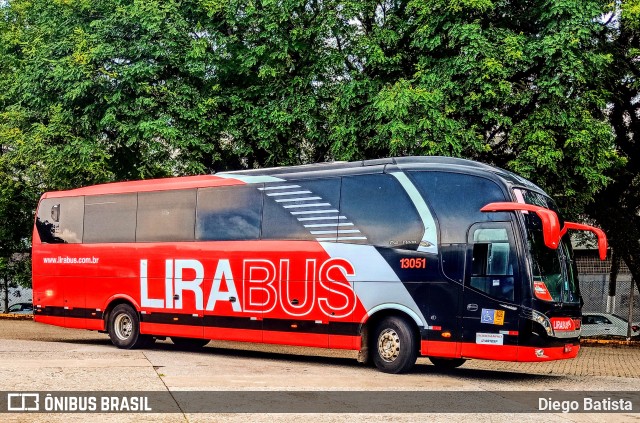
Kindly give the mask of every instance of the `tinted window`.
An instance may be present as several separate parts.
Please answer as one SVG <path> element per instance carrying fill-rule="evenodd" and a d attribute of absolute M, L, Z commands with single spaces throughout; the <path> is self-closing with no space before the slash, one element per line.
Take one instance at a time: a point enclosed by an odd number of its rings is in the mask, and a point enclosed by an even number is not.
<path fill-rule="evenodd" d="M 259 239 L 261 227 L 262 203 L 262 194 L 258 186 L 250 185 L 251 186 L 229 187 L 202 189 L 198 190 L 196 229 L 196 240 L 242 240 Z"/>
<path fill-rule="evenodd" d="M 473 244 L 470 285 L 475 288 L 497 298 L 514 300 L 514 271 L 516 260 L 515 253 L 509 240 L 507 229 L 503 228 L 480 228 L 473 231 Z"/>
<path fill-rule="evenodd" d="M 340 178 L 306 181 L 294 181 L 275 184 L 267 184 L 263 187 L 264 199 L 264 205 L 262 239 L 303 239 L 325 241 L 335 241 L 337 222 L 342 220 L 339 212 Z"/>
<path fill-rule="evenodd" d="M 467 244 L 443 244 L 441 250 L 442 270 L 447 277 L 457 282 L 462 283 L 464 275 L 464 264 L 467 248 Z"/>
<path fill-rule="evenodd" d="M 196 190 L 179 190 L 177 191 L 144 192 L 138 193 L 138 203 L 136 241 L 141 242 L 166 241 L 189 241 L 194 239 L 195 223 Z"/>
<path fill-rule="evenodd" d="M 135 242 L 136 228 L 136 218 L 137 194 L 115 194 L 117 195 L 85 196 L 84 233 L 83 242 L 88 243 L 111 242 Z"/>
<path fill-rule="evenodd" d="M 39 206 L 37 216 L 36 225 L 41 241 L 45 243 L 81 243 L 83 234 L 83 223 L 84 197 L 69 197 L 65 198 L 52 198 L 42 200 Z"/>
<path fill-rule="evenodd" d="M 470 175 L 442 172 L 409 172 L 418 189 L 433 209 L 439 222 L 441 243 L 465 243 L 467 231 L 471 223 L 486 221 L 510 220 L 510 213 L 484 213 L 479 211 L 482 207 L 492 202 L 506 201 L 505 195 L 497 184 L 485 178 Z"/>
<path fill-rule="evenodd" d="M 339 241 L 350 242 L 360 242 L 385 247 L 410 249 L 415 250 L 422 239 L 424 227 L 419 215 L 409 197 L 396 178 L 386 174 L 375 174 L 347 177 L 343 177 L 340 212 L 344 225 L 337 228 Z"/>

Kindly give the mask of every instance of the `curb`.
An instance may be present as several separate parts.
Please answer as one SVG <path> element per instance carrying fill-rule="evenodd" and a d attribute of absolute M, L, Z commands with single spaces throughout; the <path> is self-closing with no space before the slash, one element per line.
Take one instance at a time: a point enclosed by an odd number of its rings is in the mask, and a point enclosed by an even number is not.
<path fill-rule="evenodd" d="M 593 347 L 602 346 L 609 346 L 632 347 L 640 347 L 640 340 L 635 339 L 629 340 L 625 338 L 615 339 L 611 338 L 611 339 L 600 338 L 602 339 L 581 339 L 580 343 L 582 347 L 583 346 Z"/>
<path fill-rule="evenodd" d="M 0 320 L 33 320 L 33 315 L 31 314 L 4 314 L 0 313 Z"/>

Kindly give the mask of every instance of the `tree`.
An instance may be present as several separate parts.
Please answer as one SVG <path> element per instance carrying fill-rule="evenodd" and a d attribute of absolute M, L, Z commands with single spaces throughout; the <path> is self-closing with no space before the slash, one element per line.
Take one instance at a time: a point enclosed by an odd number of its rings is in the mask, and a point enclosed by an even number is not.
<path fill-rule="evenodd" d="M 477 158 L 510 168 L 535 179 L 555 193 L 566 196 L 565 204 L 583 204 L 606 180 L 603 172 L 615 159 L 609 126 L 601 112 L 605 99 L 603 90 L 587 82 L 610 63 L 610 57 L 593 44 L 603 6 L 600 1 L 492 2 L 485 0 L 451 1 L 327 1 L 305 0 L 163 1 L 87 0 L 76 2 L 32 2 L 13 0 L 4 9 L 3 52 L 12 68 L 0 127 L 17 133 L 15 142 L 28 158 L 39 157 L 38 174 L 54 189 L 109 180 L 204 172 L 217 169 L 300 163 L 331 158 L 366 158 L 405 154 L 443 154 Z"/>
<path fill-rule="evenodd" d="M 330 3 L 290 1 L 150 1 L 102 0 L 70 2 L 35 2 L 12 0 L 3 8 L 2 53 L 10 78 L 5 84 L 7 88 L 0 123 L 0 131 L 10 132 L 24 159 L 38 158 L 36 175 L 50 188 L 64 188 L 105 181 L 200 173 L 244 167 L 299 163 L 327 159 L 326 110 L 335 81 L 333 68 L 341 63 L 325 45 L 331 23 L 336 21 Z"/>
<path fill-rule="evenodd" d="M 34 195 L 19 173 L 15 173 L 15 169 L 10 169 L 3 153 L 3 148 L 0 144 L 0 222 L 4 222 L 0 227 L 0 294 L 4 306 L 0 310 L 8 310 L 9 300 L 9 289 L 19 286 L 25 287 L 30 286 L 31 264 L 29 253 L 30 247 L 30 231 L 32 227 L 33 217 L 32 212 Z"/>
<path fill-rule="evenodd" d="M 622 1 L 613 3 L 613 7 L 603 24 L 605 28 L 599 38 L 602 50 L 608 52 L 612 57 L 612 64 L 597 82 L 611 93 L 607 108 L 609 121 L 614 131 L 617 150 L 624 161 L 622 165 L 612 168 L 609 174 L 611 181 L 606 188 L 597 193 L 594 200 L 587 209 L 589 215 L 600 224 L 607 233 L 610 242 L 617 255 L 622 258 L 630 270 L 640 290 L 640 105 L 638 98 L 640 83 L 640 10 L 637 1 Z"/>
<path fill-rule="evenodd" d="M 611 65 L 611 55 L 599 48 L 597 37 L 602 30 L 598 19 L 604 12 L 604 3 L 599 1 L 494 2 L 481 0 L 457 1 L 395 1 L 363 5 L 348 18 L 362 28 L 351 42 L 348 57 L 359 57 L 359 63 L 345 65 L 352 72 L 343 88 L 343 97 L 336 103 L 339 132 L 334 133 L 334 152 L 339 158 L 415 154 L 451 155 L 477 159 L 512 170 L 535 181 L 559 199 L 563 209 L 575 217 L 607 181 L 606 170 L 618 161 L 610 127 L 603 112 L 607 100 L 605 88 L 592 84 L 593 78 Z M 357 91 L 362 100 L 340 108 Z M 350 140 L 347 146 L 338 140 Z"/>

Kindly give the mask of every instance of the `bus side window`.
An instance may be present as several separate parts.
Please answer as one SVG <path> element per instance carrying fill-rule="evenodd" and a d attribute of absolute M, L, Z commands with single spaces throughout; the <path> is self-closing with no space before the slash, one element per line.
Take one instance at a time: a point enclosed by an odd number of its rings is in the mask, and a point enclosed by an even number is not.
<path fill-rule="evenodd" d="M 259 189 L 262 185 L 209 188 L 198 189 L 197 205 L 196 234 L 196 240 L 256 240 L 260 238 L 263 200 L 261 191 Z"/>
<path fill-rule="evenodd" d="M 417 250 L 424 234 L 424 225 L 408 194 L 396 178 L 387 174 L 373 174 L 343 177 L 340 209 L 340 213 L 352 222 L 352 226 L 345 226 L 343 232 L 338 234 L 338 240 L 342 242 L 355 243 L 364 243 L 382 247 L 410 250 Z"/>
<path fill-rule="evenodd" d="M 149 192 L 139 192 L 138 199 L 136 236 L 136 242 L 186 241 L 194 241 L 195 223 L 196 189 L 191 190 L 180 190 Z"/>
<path fill-rule="evenodd" d="M 84 197 L 66 197 L 64 198 L 51 198 L 42 200 L 39 206 L 37 214 L 36 225 L 40 238 L 43 243 L 82 243 L 83 233 Z"/>
<path fill-rule="evenodd" d="M 514 300 L 514 270 L 515 256 L 510 243 L 507 230 L 503 228 L 480 228 L 473 232 L 472 264 L 470 282 L 470 286 L 488 294 L 493 297 L 509 300 Z"/>
<path fill-rule="evenodd" d="M 439 230 L 439 240 L 441 244 L 455 244 L 467 242 L 467 222 L 481 222 L 507 220 L 511 218 L 508 213 L 484 213 L 479 210 L 487 204 L 493 202 L 509 201 L 500 187 L 494 182 L 483 177 L 439 171 L 412 171 L 408 173 L 414 182 L 418 190 L 432 209 L 438 220 Z"/>
<path fill-rule="evenodd" d="M 83 243 L 135 242 L 137 198 L 137 194 L 133 193 L 129 194 L 116 194 L 93 196 L 86 196 L 85 201 L 84 228 Z"/>

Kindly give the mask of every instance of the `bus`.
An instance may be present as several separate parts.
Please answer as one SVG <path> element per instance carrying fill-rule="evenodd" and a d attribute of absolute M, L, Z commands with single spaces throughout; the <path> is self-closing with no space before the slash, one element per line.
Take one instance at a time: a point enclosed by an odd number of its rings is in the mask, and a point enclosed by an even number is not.
<path fill-rule="evenodd" d="M 577 357 L 580 346 L 581 298 L 568 230 L 595 232 L 601 260 L 608 254 L 605 234 L 595 227 L 563 221 L 552 199 L 538 186 L 511 172 L 470 160 L 441 157 L 400 157 L 352 162 L 338 162 L 219 173 L 211 175 L 110 183 L 44 194 L 38 204 L 33 235 L 33 297 L 36 322 L 104 332 L 118 348 L 142 348 L 168 336 L 177 346 L 198 348 L 213 340 L 238 341 L 355 350 L 360 362 L 373 362 L 382 372 L 397 373 L 410 371 L 419 356 L 428 357 L 435 366 L 454 368 L 471 359 L 536 362 Z"/>

